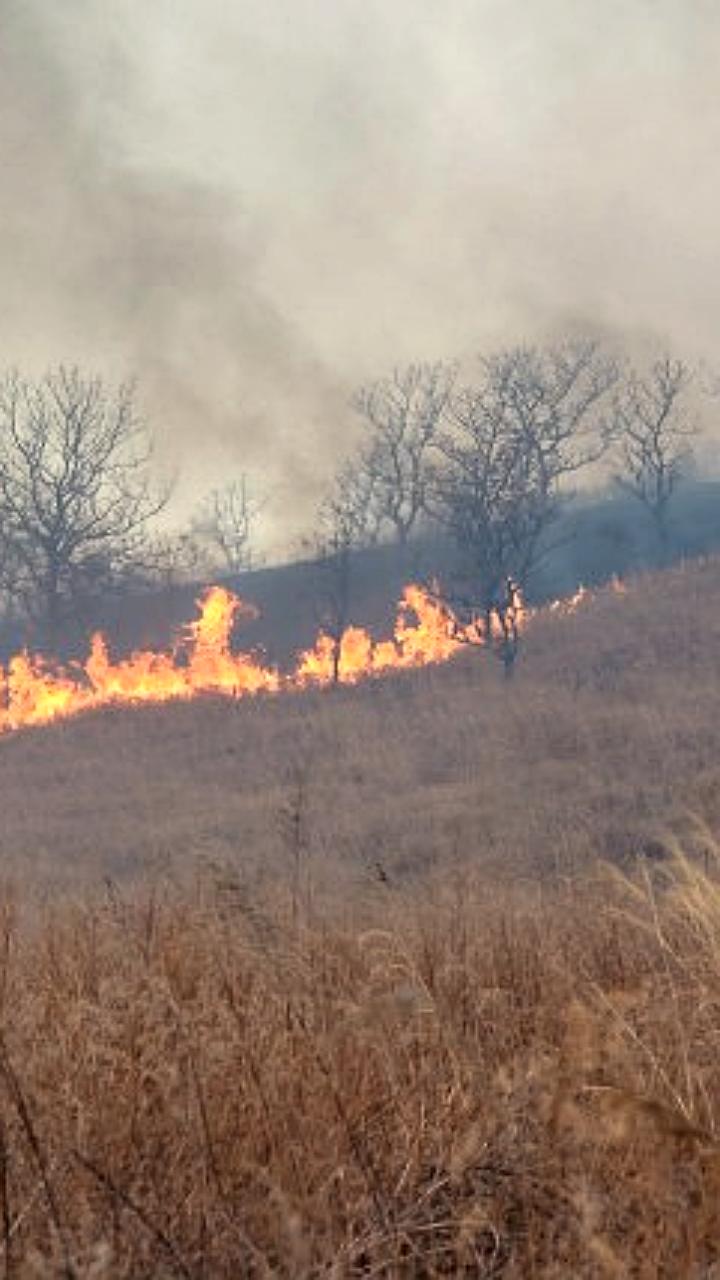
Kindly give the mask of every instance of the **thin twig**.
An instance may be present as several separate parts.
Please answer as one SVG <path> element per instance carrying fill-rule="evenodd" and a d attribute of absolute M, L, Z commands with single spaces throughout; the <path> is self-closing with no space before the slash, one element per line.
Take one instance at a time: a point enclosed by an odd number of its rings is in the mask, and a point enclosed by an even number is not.
<path fill-rule="evenodd" d="M 188 1280 L 194 1280 L 193 1272 L 185 1261 L 172 1241 L 162 1229 L 151 1220 L 143 1208 L 122 1188 L 118 1186 L 107 1172 L 96 1165 L 91 1159 L 74 1149 L 73 1154 L 78 1163 L 87 1171 L 118 1201 L 131 1211 L 171 1258 L 180 1274 Z"/>
<path fill-rule="evenodd" d="M 68 1238 L 50 1176 L 49 1165 L 33 1123 L 28 1104 L 17 1076 L 10 1062 L 4 1038 L 0 1034 L 0 1070 L 5 1080 L 14 1106 L 36 1163 L 46 1196 L 50 1218 L 55 1228 L 62 1252 L 66 1280 L 76 1280 L 76 1272 L 72 1262 Z"/>

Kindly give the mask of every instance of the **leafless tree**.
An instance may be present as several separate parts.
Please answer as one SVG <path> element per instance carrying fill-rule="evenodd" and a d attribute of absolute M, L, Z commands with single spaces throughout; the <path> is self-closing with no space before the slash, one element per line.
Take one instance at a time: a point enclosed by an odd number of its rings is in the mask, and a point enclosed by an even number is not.
<path fill-rule="evenodd" d="M 620 468 L 615 478 L 619 487 L 642 503 L 653 523 L 661 561 L 667 558 L 670 509 L 673 497 L 692 459 L 692 450 L 688 442 L 698 429 L 688 399 L 695 381 L 694 371 L 684 362 L 666 354 L 654 362 L 644 377 L 632 370 L 614 401 L 614 425 L 619 444 Z"/>
<path fill-rule="evenodd" d="M 366 496 L 371 490 L 371 481 L 367 473 L 357 473 L 351 462 L 340 468 L 328 495 L 320 505 L 316 528 L 307 546 L 316 565 L 317 620 L 334 642 L 334 682 L 338 682 L 342 635 L 349 624 L 352 595 L 354 557 L 358 551 L 372 544 L 375 532 L 373 512 Z"/>
<path fill-rule="evenodd" d="M 84 376 L 77 368 L 62 367 L 33 383 L 12 372 L 0 382 L 0 532 L 3 562 L 0 566 L 0 584 L 8 597 L 32 616 L 44 618 L 53 630 L 59 625 L 64 608 L 76 598 L 109 586 L 142 562 L 148 523 L 165 507 L 170 489 L 156 485 L 150 476 L 151 446 L 148 433 L 136 410 L 133 384 L 124 384 L 115 390 L 108 389 L 100 378 Z"/>
<path fill-rule="evenodd" d="M 212 557 L 219 557 L 223 567 L 230 573 L 236 574 L 253 567 L 254 550 L 252 542 L 255 523 L 261 508 L 261 502 L 252 494 L 247 476 L 243 474 L 240 478 L 212 491 L 208 496 L 193 524 L 193 532 L 200 546 L 206 546 Z"/>
<path fill-rule="evenodd" d="M 207 578 L 213 573 L 215 566 L 209 563 L 207 547 L 202 544 L 193 529 L 189 528 L 178 531 L 163 531 L 149 539 L 143 555 L 142 571 L 138 585 L 151 588 L 169 588 L 182 584 L 194 583 Z"/>
<path fill-rule="evenodd" d="M 618 375 L 615 363 L 591 341 L 572 341 L 546 348 L 517 347 L 480 360 L 480 376 L 476 383 L 455 388 L 445 414 L 446 427 L 434 439 L 436 462 L 430 493 L 430 507 L 461 550 L 466 567 L 466 591 L 458 601 L 490 627 L 492 614 L 502 619 L 536 564 L 563 497 L 563 485 L 604 453 L 608 443 L 603 404 Z"/>
<path fill-rule="evenodd" d="M 369 433 L 354 460 L 354 472 L 369 491 L 372 517 L 378 529 L 389 525 L 397 541 L 404 546 L 426 508 L 427 465 L 429 454 L 453 385 L 455 374 L 454 367 L 441 364 L 416 363 L 395 371 L 391 377 L 377 381 L 359 390 L 352 403 L 364 419 Z"/>

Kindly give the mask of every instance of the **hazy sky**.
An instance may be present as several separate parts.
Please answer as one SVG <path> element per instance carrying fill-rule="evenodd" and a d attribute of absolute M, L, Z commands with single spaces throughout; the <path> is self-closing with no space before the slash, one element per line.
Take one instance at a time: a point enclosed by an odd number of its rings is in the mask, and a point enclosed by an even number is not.
<path fill-rule="evenodd" d="M 3 362 L 35 371 L 64 359 L 115 376 L 135 372 L 165 460 L 180 467 L 179 503 L 244 469 L 270 494 L 267 537 L 276 544 L 295 535 L 310 516 L 323 481 L 354 437 L 346 399 L 354 385 L 408 359 L 466 356 L 495 343 L 545 337 L 575 327 L 671 344 L 688 355 L 718 356 L 720 301 L 717 279 L 720 170 L 720 2 L 713 0 L 232 0 L 0 0 L 0 279 Z"/>

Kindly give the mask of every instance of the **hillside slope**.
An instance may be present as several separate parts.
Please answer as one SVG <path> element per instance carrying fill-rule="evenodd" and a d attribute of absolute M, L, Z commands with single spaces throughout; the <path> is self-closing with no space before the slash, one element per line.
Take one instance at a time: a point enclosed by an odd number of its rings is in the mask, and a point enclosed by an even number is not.
<path fill-rule="evenodd" d="M 501 876 L 567 874 L 598 856 L 621 860 L 663 838 L 667 827 L 686 828 L 688 810 L 714 825 L 720 815 L 720 728 L 718 680 L 720 661 L 720 562 L 710 561 L 637 580 L 625 596 L 603 591 L 571 617 L 544 615 L 530 625 L 514 681 L 503 681 L 499 663 L 487 652 L 464 651 L 450 665 L 325 692 L 276 695 L 236 703 L 210 698 L 188 704 L 109 711 L 0 739 L 0 855 L 6 873 L 70 884 L 135 875 L 160 866 L 180 874 L 201 860 L 228 863 L 252 877 L 273 875 L 287 857 L 286 809 L 301 803 L 304 849 L 318 881 L 361 880 L 380 864 L 391 878 L 412 878 L 435 867 L 471 862 Z"/>
<path fill-rule="evenodd" d="M 638 581 L 625 597 L 607 591 L 568 618 L 549 614 L 530 627 L 515 680 L 506 683 L 492 654 L 466 651 L 445 667 L 312 694 L 113 709 L 0 738 L 0 1255 L 8 1277 L 314 1280 L 477 1278 L 481 1280 L 604 1280 L 611 1277 L 712 1280 L 720 1262 L 719 1173 L 720 827 L 720 563 L 710 562 Z M 673 830 L 685 852 L 668 854 Z"/>

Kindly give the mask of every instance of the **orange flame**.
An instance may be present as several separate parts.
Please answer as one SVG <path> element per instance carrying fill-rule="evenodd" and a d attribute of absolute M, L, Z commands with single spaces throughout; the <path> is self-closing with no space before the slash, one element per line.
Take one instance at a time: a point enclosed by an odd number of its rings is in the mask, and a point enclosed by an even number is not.
<path fill-rule="evenodd" d="M 79 714 L 87 710 L 123 703 L 160 702 L 212 693 L 234 697 L 329 685 L 337 681 L 348 685 L 384 673 L 448 662 L 463 646 L 487 644 L 487 623 L 480 619 L 464 627 L 449 607 L 421 586 L 411 584 L 404 588 L 392 639 L 375 641 L 365 629 L 348 626 L 338 641 L 321 631 L 313 647 L 300 654 L 293 670 L 283 676 L 254 653 L 231 653 L 231 631 L 237 615 L 257 616 L 255 609 L 221 586 L 212 586 L 198 602 L 199 617 L 187 627 L 175 652 L 140 651 L 113 663 L 103 634 L 93 634 L 87 659 L 64 668 L 57 663 L 24 652 L 11 658 L 6 671 L 0 666 L 0 733 Z M 522 630 L 537 611 L 527 609 L 516 591 L 510 597 L 506 612 L 516 630 Z M 592 595 L 582 588 L 572 597 L 549 606 L 550 611 L 571 613 Z M 500 642 L 505 634 L 500 615 L 491 615 L 489 642 Z M 613 590 L 625 590 L 623 584 L 615 582 Z"/>
<path fill-rule="evenodd" d="M 342 683 L 352 683 L 375 674 L 447 661 L 470 637 L 463 634 L 452 612 L 421 587 L 412 584 L 405 587 L 399 605 L 393 640 L 374 642 L 368 632 L 361 628 L 349 627 L 342 633 L 336 656 L 336 640 L 321 631 L 313 648 L 301 653 L 291 683 L 301 687 L 314 683 L 327 684 L 335 680 L 335 665 L 337 659 L 337 679 Z M 408 619 L 413 613 L 417 620 L 414 625 Z"/>

